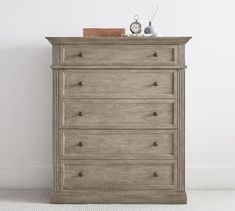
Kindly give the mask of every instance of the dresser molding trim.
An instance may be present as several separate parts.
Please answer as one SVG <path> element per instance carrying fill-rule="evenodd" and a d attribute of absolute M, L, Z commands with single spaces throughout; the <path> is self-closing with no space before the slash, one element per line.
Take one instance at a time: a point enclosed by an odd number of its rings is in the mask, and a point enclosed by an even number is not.
<path fill-rule="evenodd" d="M 132 66 L 134 65 L 129 66 L 125 65 L 121 66 L 103 66 L 99 65 L 95 66 L 94 65 L 86 66 L 70 66 L 56 65 L 52 65 L 50 66 L 52 70 L 58 70 L 75 69 L 108 69 L 120 69 L 118 70 L 122 71 L 122 69 L 151 69 L 155 70 L 164 69 L 185 69 L 188 67 L 186 66 L 154 66 L 156 67 L 151 66 L 147 66 L 143 65 L 139 66 Z"/>
<path fill-rule="evenodd" d="M 190 37 L 139 37 L 135 38 L 131 37 L 46 37 L 47 40 L 52 44 L 66 44 L 93 45 L 103 45 L 107 44 L 107 45 L 111 44 L 124 45 L 128 44 L 129 45 L 154 45 L 158 44 L 160 45 L 181 44 L 185 44 L 192 38 Z"/>
<path fill-rule="evenodd" d="M 165 195 L 163 190 L 158 191 L 154 190 L 82 190 L 80 191 L 72 192 L 63 194 L 59 192 L 52 193 L 51 202 L 60 204 L 67 203 L 93 204 L 99 203 L 106 204 L 115 204 L 119 203 L 126 204 L 180 204 L 185 204 L 187 201 L 187 197 L 185 192 L 175 192 L 165 191 Z"/>

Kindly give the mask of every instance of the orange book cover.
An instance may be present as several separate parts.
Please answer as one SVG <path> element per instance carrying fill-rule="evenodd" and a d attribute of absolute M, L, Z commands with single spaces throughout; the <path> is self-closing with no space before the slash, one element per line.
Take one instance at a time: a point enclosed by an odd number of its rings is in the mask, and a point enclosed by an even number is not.
<path fill-rule="evenodd" d="M 125 28 L 83 28 L 83 36 L 86 37 L 94 37 L 98 36 L 105 37 L 120 37 L 124 35 L 125 33 Z"/>

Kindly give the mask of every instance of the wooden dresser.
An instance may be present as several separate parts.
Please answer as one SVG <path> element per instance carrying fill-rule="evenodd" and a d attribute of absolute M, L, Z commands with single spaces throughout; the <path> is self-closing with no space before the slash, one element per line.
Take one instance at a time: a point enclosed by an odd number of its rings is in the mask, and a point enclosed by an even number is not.
<path fill-rule="evenodd" d="M 191 37 L 128 38 L 109 38 L 47 37 L 52 44 L 53 100 L 53 171 L 54 184 L 51 202 L 56 203 L 186 203 L 185 180 L 184 98 L 185 62 L 185 44 Z"/>

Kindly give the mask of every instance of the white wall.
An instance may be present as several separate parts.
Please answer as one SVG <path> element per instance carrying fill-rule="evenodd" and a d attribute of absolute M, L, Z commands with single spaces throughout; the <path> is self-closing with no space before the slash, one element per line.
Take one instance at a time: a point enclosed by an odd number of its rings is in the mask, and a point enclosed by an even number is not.
<path fill-rule="evenodd" d="M 50 67 L 51 61 L 51 46 L 43 37 L 48 36 L 82 36 L 82 27 L 128 27 L 134 14 L 139 14 L 143 25 L 147 24 L 144 12 L 143 6 L 154 2 L 133 0 L 120 1 L 102 0 L 93 1 L 89 0 L 80 1 L 76 0 L 0 0 L 0 63 L 1 67 L 0 86 L 0 188 L 47 188 L 51 186 L 52 147 L 51 143 L 52 129 L 51 123 L 52 93 L 52 80 Z M 234 59 L 235 55 L 235 0 L 230 0 L 162 0 L 158 2 L 160 6 L 156 25 L 160 34 L 167 35 L 194 36 L 187 46 L 187 63 L 188 67 L 186 78 L 187 82 L 186 99 L 186 148 L 187 182 L 188 188 L 235 188 L 235 101 L 234 97 L 235 81 Z"/>

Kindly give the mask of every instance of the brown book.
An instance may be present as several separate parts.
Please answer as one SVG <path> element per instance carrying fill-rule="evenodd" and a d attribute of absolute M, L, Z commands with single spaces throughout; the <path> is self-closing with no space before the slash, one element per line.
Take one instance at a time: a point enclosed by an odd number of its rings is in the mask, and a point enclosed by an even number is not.
<path fill-rule="evenodd" d="M 83 36 L 86 37 L 95 37 L 99 36 L 104 37 L 120 37 L 125 34 L 125 28 L 83 28 Z"/>

